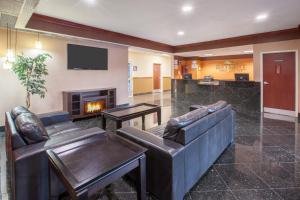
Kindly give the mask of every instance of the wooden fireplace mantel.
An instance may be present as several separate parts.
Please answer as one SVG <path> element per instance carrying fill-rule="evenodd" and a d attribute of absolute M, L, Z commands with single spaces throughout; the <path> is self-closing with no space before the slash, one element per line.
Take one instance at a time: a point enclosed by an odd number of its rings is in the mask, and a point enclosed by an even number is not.
<path fill-rule="evenodd" d="M 99 89 L 93 89 L 77 90 L 63 91 L 63 110 L 69 112 L 72 120 L 89 117 L 96 116 L 100 114 L 100 112 L 90 113 L 86 113 L 84 109 L 84 107 L 86 100 L 95 98 L 100 97 L 106 99 L 106 105 L 105 109 L 109 109 L 117 107 L 116 106 L 116 88 L 101 88 Z"/>

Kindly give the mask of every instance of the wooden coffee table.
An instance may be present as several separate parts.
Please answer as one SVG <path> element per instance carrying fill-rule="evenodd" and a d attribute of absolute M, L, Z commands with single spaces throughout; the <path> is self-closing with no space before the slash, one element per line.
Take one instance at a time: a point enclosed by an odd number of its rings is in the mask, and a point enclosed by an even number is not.
<path fill-rule="evenodd" d="M 64 185 L 71 198 L 80 200 L 87 199 L 91 195 L 91 191 L 97 191 L 107 186 L 134 169 L 138 169 L 137 189 L 138 199 L 142 200 L 146 200 L 146 161 L 144 152 L 147 150 L 140 146 L 112 133 L 104 133 L 85 140 L 73 143 L 47 151 L 50 168 L 50 173 L 55 173 Z M 49 177 L 50 185 L 51 189 L 51 182 Z"/>
<path fill-rule="evenodd" d="M 161 122 L 161 107 L 157 105 L 145 103 L 139 103 L 141 104 L 137 104 L 124 107 L 111 109 L 101 112 L 102 116 L 102 128 L 106 130 L 106 119 L 110 119 L 114 121 L 116 121 L 117 129 L 121 128 L 122 126 L 122 122 L 125 121 L 140 117 L 142 117 L 142 129 L 145 130 L 145 115 L 153 113 L 157 113 L 158 123 L 160 126 Z"/>

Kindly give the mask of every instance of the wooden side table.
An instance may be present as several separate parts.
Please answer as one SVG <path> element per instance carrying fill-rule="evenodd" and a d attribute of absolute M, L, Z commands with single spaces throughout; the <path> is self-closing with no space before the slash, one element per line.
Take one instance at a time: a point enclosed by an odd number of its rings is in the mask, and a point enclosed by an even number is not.
<path fill-rule="evenodd" d="M 117 108 L 106 110 L 101 112 L 102 116 L 102 128 L 106 130 L 106 119 L 108 119 L 112 120 L 116 122 L 117 129 L 121 128 L 122 126 L 122 122 L 125 121 L 140 117 L 142 117 L 142 129 L 145 130 L 145 115 L 147 115 L 153 113 L 157 113 L 158 126 L 159 125 L 161 125 L 161 107 L 157 105 L 145 103 L 139 103 L 141 104 L 137 104 L 125 107 Z"/>
<path fill-rule="evenodd" d="M 103 133 L 105 134 L 94 136 L 85 140 L 73 143 L 47 151 L 49 162 L 50 173 L 55 173 L 64 185 L 72 199 L 84 200 L 91 196 L 90 191 L 96 191 L 105 187 L 117 180 L 129 172 L 137 168 L 138 173 L 137 186 L 137 195 L 139 200 L 146 200 L 146 162 L 145 153 L 146 149 L 140 146 L 112 133 Z M 51 188 L 51 182 L 49 178 L 50 184 Z"/>

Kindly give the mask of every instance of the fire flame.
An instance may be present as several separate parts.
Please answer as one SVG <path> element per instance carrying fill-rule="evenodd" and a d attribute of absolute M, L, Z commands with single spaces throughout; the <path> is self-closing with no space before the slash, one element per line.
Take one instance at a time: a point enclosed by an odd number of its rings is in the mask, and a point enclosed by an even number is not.
<path fill-rule="evenodd" d="M 102 110 L 102 104 L 99 102 L 88 102 L 86 105 L 86 111 L 87 113 L 91 113 L 98 112 Z"/>

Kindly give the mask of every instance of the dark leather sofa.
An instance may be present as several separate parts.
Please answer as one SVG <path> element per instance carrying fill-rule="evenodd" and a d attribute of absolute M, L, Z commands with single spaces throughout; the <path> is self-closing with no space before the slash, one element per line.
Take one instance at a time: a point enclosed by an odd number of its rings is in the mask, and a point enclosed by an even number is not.
<path fill-rule="evenodd" d="M 48 134 L 48 139 L 34 144 L 29 144 L 20 133 L 17 129 L 15 119 L 13 119 L 11 112 L 5 112 L 6 151 L 8 160 L 8 169 L 10 173 L 10 182 L 12 193 L 12 199 L 17 200 L 45 200 L 49 199 L 49 186 L 48 184 L 49 178 L 54 182 L 57 187 L 52 192 L 54 199 L 64 190 L 60 182 L 54 177 L 49 177 L 48 172 L 48 161 L 46 151 L 51 148 L 60 146 L 100 134 L 104 133 L 105 131 L 99 128 L 92 128 L 84 130 L 80 128 L 69 120 L 69 113 L 65 112 L 58 112 L 39 115 L 38 116 Z"/>
<path fill-rule="evenodd" d="M 179 129 L 175 139 L 167 139 L 163 138 L 165 128 L 166 124 L 154 128 L 147 131 L 143 131 L 132 127 L 127 127 L 117 130 L 118 134 L 147 148 L 146 156 L 147 160 L 147 191 L 160 200 L 182 200 L 184 196 L 199 180 L 212 165 L 222 153 L 234 140 L 235 126 L 235 113 L 232 109 L 231 104 L 226 106 L 197 120 L 190 124 Z M 198 109 L 200 107 L 194 106 L 189 109 L 192 110 Z"/>

